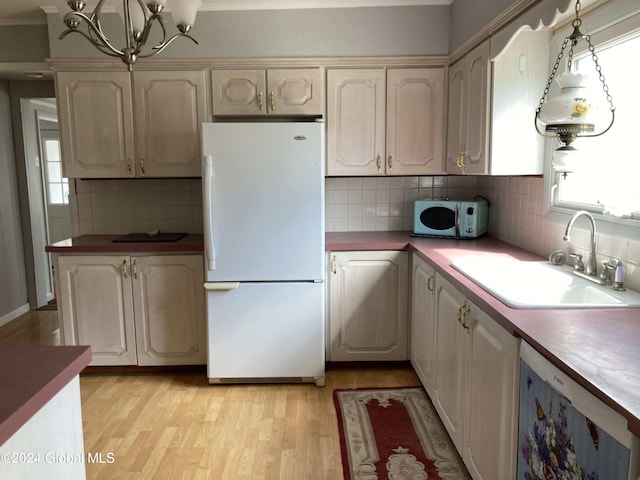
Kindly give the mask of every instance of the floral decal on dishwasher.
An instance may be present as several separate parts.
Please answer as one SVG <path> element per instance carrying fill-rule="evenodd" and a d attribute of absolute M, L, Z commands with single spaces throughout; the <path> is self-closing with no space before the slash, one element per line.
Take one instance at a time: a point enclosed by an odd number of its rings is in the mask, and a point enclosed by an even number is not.
<path fill-rule="evenodd" d="M 546 413 L 536 397 L 536 413 L 538 421 L 534 423 L 532 431 L 525 435 L 522 445 L 522 457 L 528 466 L 528 472 L 525 472 L 525 480 L 600 480 L 596 472 L 588 473 L 578 463 L 571 435 L 568 432 L 568 425 L 566 413 L 567 406 L 561 400 L 556 420 L 552 417 L 554 408 L 553 401 L 549 401 L 549 409 Z"/>

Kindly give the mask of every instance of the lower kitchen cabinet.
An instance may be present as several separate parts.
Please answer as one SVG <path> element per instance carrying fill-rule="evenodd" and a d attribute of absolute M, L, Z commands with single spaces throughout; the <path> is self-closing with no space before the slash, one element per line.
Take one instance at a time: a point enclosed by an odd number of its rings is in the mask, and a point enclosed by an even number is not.
<path fill-rule="evenodd" d="M 434 350 L 435 328 L 435 281 L 436 277 L 435 270 L 421 258 L 414 254 L 412 258 L 412 296 L 410 361 L 413 367 L 425 388 L 430 389 L 434 386 Z"/>
<path fill-rule="evenodd" d="M 92 349 L 92 365 L 178 365 L 206 363 L 206 325 L 204 309 L 203 268 L 201 255 L 175 255 L 119 256 L 100 255 L 96 256 L 57 256 L 58 287 L 61 320 L 65 345 L 90 345 Z"/>
<path fill-rule="evenodd" d="M 348 252 L 331 252 L 328 264 L 330 269 L 328 284 L 329 315 L 328 328 L 329 339 L 327 356 L 330 361 L 379 361 L 408 360 L 407 333 L 408 253 L 401 251 L 350 251 Z"/>
<path fill-rule="evenodd" d="M 478 480 L 515 479 L 517 452 L 518 348 L 518 341 L 441 276 L 437 276 L 435 296 L 435 385 L 430 393 L 436 409 L 473 479 Z"/>

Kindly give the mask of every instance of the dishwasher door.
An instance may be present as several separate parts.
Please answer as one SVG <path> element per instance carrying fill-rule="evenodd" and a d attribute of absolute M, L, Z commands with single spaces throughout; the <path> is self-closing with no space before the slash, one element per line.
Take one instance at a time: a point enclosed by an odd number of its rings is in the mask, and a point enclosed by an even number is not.
<path fill-rule="evenodd" d="M 518 464 L 518 480 L 578 479 L 591 480 L 635 480 L 640 472 L 639 440 L 627 430 L 627 422 L 623 417 L 575 382 L 545 359 L 526 343 L 522 342 L 521 353 Z"/>

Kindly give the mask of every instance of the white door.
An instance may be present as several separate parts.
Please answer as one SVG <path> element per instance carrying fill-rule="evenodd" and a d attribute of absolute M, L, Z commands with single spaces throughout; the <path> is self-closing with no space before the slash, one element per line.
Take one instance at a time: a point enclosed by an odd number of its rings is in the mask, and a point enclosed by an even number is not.
<path fill-rule="evenodd" d="M 238 287 L 227 290 L 207 290 L 208 362 L 208 377 L 213 380 L 220 379 L 283 378 L 299 377 L 304 378 L 324 377 L 325 328 L 324 309 L 324 283 L 283 282 L 279 283 L 240 283 Z M 212 289 L 217 284 L 206 284 Z"/>
<path fill-rule="evenodd" d="M 270 281 L 315 280 L 324 278 L 324 188 L 323 123 L 210 123 L 203 125 L 203 152 L 206 166 L 203 178 L 206 250 L 208 270 L 206 276 L 208 281 Z"/>

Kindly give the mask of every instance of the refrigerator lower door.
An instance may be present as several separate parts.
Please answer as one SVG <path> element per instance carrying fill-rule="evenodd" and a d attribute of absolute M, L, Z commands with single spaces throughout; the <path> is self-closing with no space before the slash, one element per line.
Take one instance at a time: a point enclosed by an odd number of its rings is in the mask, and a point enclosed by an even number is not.
<path fill-rule="evenodd" d="M 576 478 L 592 480 L 635 480 L 640 472 L 638 462 L 638 440 L 628 430 L 624 418 L 571 379 L 523 342 L 521 353 L 520 399 L 519 417 L 518 480 L 525 480 L 553 478 Z"/>
<path fill-rule="evenodd" d="M 210 383 L 271 382 L 285 381 L 290 382 L 302 381 L 313 382 L 320 386 L 324 385 L 325 369 L 325 352 L 324 283 L 305 282 L 251 283 L 219 283 L 206 283 L 208 352 L 207 373 Z"/>

